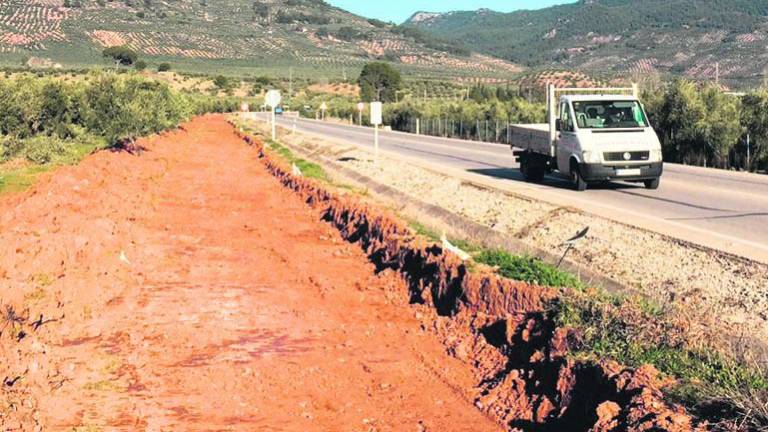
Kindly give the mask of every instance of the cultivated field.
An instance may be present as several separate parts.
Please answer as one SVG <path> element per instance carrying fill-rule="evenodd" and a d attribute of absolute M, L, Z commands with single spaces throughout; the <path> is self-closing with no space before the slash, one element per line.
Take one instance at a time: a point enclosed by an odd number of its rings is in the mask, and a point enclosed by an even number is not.
<path fill-rule="evenodd" d="M 174 2 L 100 2 L 93 0 L 79 0 L 66 7 L 63 1 L 0 0 L 0 64 L 19 66 L 20 59 L 38 57 L 67 68 L 104 63 L 99 53 L 106 47 L 129 46 L 151 63 L 169 61 L 184 71 L 242 74 L 258 71 L 281 71 L 293 66 L 300 75 L 340 76 L 348 71 L 359 70 L 368 61 L 385 58 L 399 63 L 406 72 L 413 74 L 429 73 L 444 76 L 479 77 L 506 75 L 518 72 L 520 68 L 508 62 L 485 56 L 455 55 L 437 47 L 426 46 L 420 41 L 389 28 L 371 24 L 365 19 L 318 2 L 275 2 L 257 3 L 241 0 L 208 3 L 186 0 Z M 349 37 L 337 36 L 341 29 L 347 30 Z"/>

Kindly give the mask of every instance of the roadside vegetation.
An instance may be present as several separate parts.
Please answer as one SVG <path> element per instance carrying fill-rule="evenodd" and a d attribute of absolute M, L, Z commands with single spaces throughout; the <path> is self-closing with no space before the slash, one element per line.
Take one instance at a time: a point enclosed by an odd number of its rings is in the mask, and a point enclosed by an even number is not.
<path fill-rule="evenodd" d="M 559 326 L 572 328 L 577 331 L 570 355 L 581 360 L 598 362 L 604 359 L 611 359 L 629 367 L 638 367 L 645 364 L 651 364 L 665 376 L 673 380 L 667 387 L 666 394 L 670 401 L 681 404 L 698 417 L 712 423 L 715 431 L 765 431 L 768 427 L 768 373 L 757 359 L 735 353 L 731 345 L 734 341 L 722 340 L 702 316 L 671 309 L 654 304 L 641 297 L 611 295 L 593 289 L 565 291 L 551 307 L 551 314 Z"/>
<path fill-rule="evenodd" d="M 596 363 L 606 360 L 613 360 L 624 366 L 636 368 L 646 364 L 652 365 L 667 378 L 671 380 L 666 389 L 670 402 L 681 404 L 699 418 L 711 422 L 715 431 L 768 431 L 768 371 L 761 367 L 759 362 L 747 356 L 737 356 L 729 346 L 730 341 L 712 338 L 700 316 L 694 316 L 659 305 L 639 296 L 612 294 L 588 286 L 574 275 L 534 258 L 514 255 L 502 250 L 489 250 L 462 240 L 450 238 L 450 242 L 471 255 L 470 270 L 476 269 L 473 263 L 485 265 L 502 277 L 561 289 L 560 295 L 549 307 L 549 315 L 556 325 L 573 329 L 575 337 L 571 338 L 570 355 L 573 359 Z M 416 221 L 411 221 L 410 226 L 418 234 L 435 241 L 441 240 L 437 232 Z"/>
<path fill-rule="evenodd" d="M 193 115 L 208 112 L 234 111 L 239 105 L 238 100 L 217 98 L 198 94 L 175 92 L 163 83 L 146 79 L 133 74 L 91 73 L 74 80 L 25 74 L 0 81 L 0 156 L 0 189 L 20 189 L 30 184 L 35 175 L 52 166 L 76 162 L 94 150 L 124 145 L 140 137 L 173 128 Z"/>
<path fill-rule="evenodd" d="M 301 175 L 305 177 L 317 179 L 327 183 L 329 179 L 325 171 L 317 164 L 297 157 L 286 147 L 273 140 L 269 140 L 265 143 L 290 164 L 294 165 L 301 171 Z"/>
<path fill-rule="evenodd" d="M 768 171 L 768 88 L 760 88 L 743 95 L 726 94 L 720 87 L 708 84 L 702 85 L 683 79 L 678 79 L 668 83 L 650 83 L 644 86 L 641 98 L 646 105 L 650 118 L 662 142 L 665 161 L 728 169 L 735 168 L 751 171 Z"/>

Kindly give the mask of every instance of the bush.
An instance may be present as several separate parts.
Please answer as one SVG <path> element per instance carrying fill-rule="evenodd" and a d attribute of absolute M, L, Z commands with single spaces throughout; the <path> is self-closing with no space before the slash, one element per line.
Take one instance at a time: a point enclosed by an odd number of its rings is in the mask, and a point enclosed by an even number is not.
<path fill-rule="evenodd" d="M 115 46 L 104 49 L 102 54 L 104 58 L 108 58 L 115 62 L 116 65 L 121 65 L 128 66 L 133 64 L 137 61 L 138 57 L 138 53 L 130 48 L 126 46 Z"/>
<path fill-rule="evenodd" d="M 81 153 L 172 128 L 192 115 L 208 112 L 228 112 L 237 110 L 240 101 L 233 98 L 225 99 L 174 91 L 165 83 L 149 80 L 137 75 L 95 74 L 76 82 L 67 82 L 53 78 L 35 78 L 28 76 L 7 80 L 0 80 L 0 98 L 4 101 L 0 106 L 0 158 L 4 160 L 19 157 L 41 164 L 73 159 Z"/>
<path fill-rule="evenodd" d="M 146 62 L 142 60 L 138 60 L 134 65 L 134 68 L 139 71 L 142 71 L 146 69 L 148 65 L 147 64 Z"/>
<path fill-rule="evenodd" d="M 171 70 L 172 68 L 171 64 L 167 62 L 164 62 L 159 64 L 157 69 L 159 73 L 160 72 L 166 72 Z"/>

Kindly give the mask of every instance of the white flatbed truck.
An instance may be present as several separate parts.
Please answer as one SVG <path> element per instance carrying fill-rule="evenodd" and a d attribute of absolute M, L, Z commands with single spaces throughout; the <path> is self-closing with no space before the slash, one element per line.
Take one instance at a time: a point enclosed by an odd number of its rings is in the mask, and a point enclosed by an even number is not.
<path fill-rule="evenodd" d="M 644 109 L 637 96 L 637 85 L 630 88 L 559 88 L 549 85 L 547 89 L 547 124 L 511 124 L 511 146 L 526 180 L 537 182 L 542 180 L 547 173 L 557 173 L 571 180 L 576 190 L 583 191 L 591 184 L 617 180 L 643 183 L 647 189 L 658 189 L 663 171 L 661 147 L 658 137 L 649 122 Z"/>

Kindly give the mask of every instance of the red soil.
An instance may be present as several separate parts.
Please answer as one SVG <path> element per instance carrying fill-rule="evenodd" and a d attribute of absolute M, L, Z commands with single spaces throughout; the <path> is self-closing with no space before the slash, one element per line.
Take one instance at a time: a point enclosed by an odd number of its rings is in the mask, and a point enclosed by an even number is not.
<path fill-rule="evenodd" d="M 323 209 L 323 218 L 339 230 L 345 240 L 359 245 L 382 273 L 393 272 L 400 274 L 407 285 L 413 307 L 417 309 L 424 328 L 428 328 L 442 341 L 450 354 L 472 366 L 476 375 L 475 406 L 512 431 L 669 432 L 706 431 L 706 424 L 696 425 L 682 407 L 666 404 L 662 390 L 670 381 L 661 378 L 652 366 L 644 366 L 633 370 L 609 361 L 600 363 L 572 361 L 567 356 L 571 342 L 580 336 L 574 329 L 558 328 L 546 306 L 557 299 L 558 291 L 501 278 L 492 273 L 472 272 L 455 255 L 445 252 L 440 245 L 426 243 L 416 236 L 396 217 L 353 197 L 339 196 L 313 180 L 295 176 L 284 162 L 270 154 L 259 141 L 245 136 L 244 141 L 256 147 L 269 171 L 310 205 Z"/>
<path fill-rule="evenodd" d="M 474 407 L 476 377 L 467 363 L 446 355 L 443 345 L 422 327 L 407 303 L 408 289 L 394 272 L 374 273 L 374 267 L 360 248 L 344 241 L 337 230 L 320 220 L 320 211 L 309 207 L 268 173 L 251 147 L 245 146 L 222 117 L 208 116 L 189 122 L 182 130 L 140 141 L 144 155 L 102 152 L 73 167 L 60 169 L 28 192 L 0 200 L 0 288 L 4 317 L 0 322 L 0 376 L 5 377 L 0 398 L 1 430 L 190 430 L 309 430 L 402 431 L 499 430 L 497 425 Z"/>

